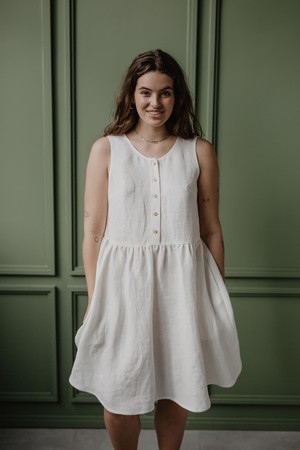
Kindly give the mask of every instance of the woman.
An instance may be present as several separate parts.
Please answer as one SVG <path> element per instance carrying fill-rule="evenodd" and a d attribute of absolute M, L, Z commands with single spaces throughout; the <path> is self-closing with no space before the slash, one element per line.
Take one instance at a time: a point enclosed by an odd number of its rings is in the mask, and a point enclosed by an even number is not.
<path fill-rule="evenodd" d="M 181 68 L 171 56 L 159 49 L 138 55 L 131 64 L 120 89 L 113 121 L 107 126 L 103 137 L 96 141 L 92 148 L 87 168 L 85 198 L 83 255 L 88 292 L 88 305 L 83 324 L 74 338 L 78 349 L 69 383 L 77 388 L 95 394 L 104 407 L 105 424 L 115 450 L 137 450 L 140 428 L 140 415 L 155 409 L 155 426 L 160 450 L 178 450 L 182 442 L 188 411 L 201 412 L 210 407 L 207 384 L 216 384 L 226 387 L 234 384 L 241 370 L 238 338 L 230 301 L 224 282 L 224 250 L 221 227 L 218 214 L 218 195 L 219 173 L 216 156 L 212 145 L 201 137 L 202 133 L 193 111 L 191 97 Z"/>

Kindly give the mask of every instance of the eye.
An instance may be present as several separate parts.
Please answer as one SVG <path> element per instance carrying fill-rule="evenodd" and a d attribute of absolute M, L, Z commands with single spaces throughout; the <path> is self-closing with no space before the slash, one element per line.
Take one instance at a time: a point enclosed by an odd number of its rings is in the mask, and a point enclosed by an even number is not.
<path fill-rule="evenodd" d="M 163 91 L 162 94 L 163 97 L 170 97 L 171 95 L 171 91 Z"/>
<path fill-rule="evenodd" d="M 150 95 L 149 91 L 143 91 L 145 90 L 141 91 L 141 95 L 148 97 Z"/>

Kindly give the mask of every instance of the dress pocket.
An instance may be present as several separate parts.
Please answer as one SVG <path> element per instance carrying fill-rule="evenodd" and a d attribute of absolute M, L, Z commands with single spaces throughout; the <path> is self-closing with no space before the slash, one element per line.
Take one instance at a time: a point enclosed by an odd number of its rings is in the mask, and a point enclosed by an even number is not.
<path fill-rule="evenodd" d="M 204 253 L 204 257 L 209 269 L 211 274 L 214 279 L 215 283 L 220 291 L 221 287 L 225 287 L 225 283 L 222 276 L 218 266 L 212 254 L 207 246 L 203 240 L 202 239 Z"/>
<path fill-rule="evenodd" d="M 86 324 L 87 320 L 89 316 L 90 311 L 89 311 L 85 319 L 78 329 L 77 330 L 74 340 L 77 347 L 78 348 L 81 338 L 82 332 Z"/>
<path fill-rule="evenodd" d="M 233 327 L 235 324 L 232 306 L 228 291 L 223 278 L 216 262 L 212 254 L 207 246 L 204 241 L 202 241 L 203 245 L 204 260 L 205 260 L 208 269 L 209 275 L 208 275 L 215 288 L 219 293 L 218 297 L 221 302 L 223 306 L 222 311 L 223 311 L 224 319 L 227 318 L 230 322 Z"/>
<path fill-rule="evenodd" d="M 84 322 L 78 329 L 75 335 L 74 339 L 77 349 L 79 346 L 80 340 L 81 338 L 82 330 L 85 324 Z"/>

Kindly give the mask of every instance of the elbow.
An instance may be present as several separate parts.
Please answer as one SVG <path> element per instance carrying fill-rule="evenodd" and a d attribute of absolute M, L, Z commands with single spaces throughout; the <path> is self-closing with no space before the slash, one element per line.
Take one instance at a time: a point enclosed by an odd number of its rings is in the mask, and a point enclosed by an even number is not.
<path fill-rule="evenodd" d="M 102 239 L 104 235 L 104 231 L 90 230 L 84 230 L 83 241 L 83 245 L 91 241 L 93 241 L 97 243 Z"/>
<path fill-rule="evenodd" d="M 106 228 L 104 219 L 103 218 L 99 220 L 99 218 L 85 218 L 84 224 L 83 237 L 83 241 L 88 240 L 96 238 L 100 239 L 104 236 L 105 228 Z"/>
<path fill-rule="evenodd" d="M 218 222 L 213 225 L 214 226 L 206 227 L 201 227 L 200 225 L 200 235 L 201 237 L 204 241 L 209 240 L 216 237 L 222 236 L 222 230 L 220 222 Z"/>

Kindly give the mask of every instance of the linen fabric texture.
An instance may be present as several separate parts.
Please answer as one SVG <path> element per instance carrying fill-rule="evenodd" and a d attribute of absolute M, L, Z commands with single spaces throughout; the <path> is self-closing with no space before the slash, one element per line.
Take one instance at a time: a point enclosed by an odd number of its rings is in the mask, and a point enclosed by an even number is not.
<path fill-rule="evenodd" d="M 200 171 L 196 151 L 197 138 L 189 140 L 178 138 L 169 152 L 160 158 L 149 158 L 138 151 L 126 136 L 108 136 L 111 149 L 111 161 L 109 174 L 108 213 L 106 228 L 101 244 L 97 264 L 95 286 L 90 308 L 85 320 L 76 333 L 75 340 L 77 351 L 69 381 L 75 388 L 95 395 L 105 408 L 112 413 L 131 415 L 147 413 L 153 410 L 155 402 L 160 399 L 170 399 L 191 412 L 202 412 L 210 408 L 208 385 L 213 384 L 228 388 L 234 384 L 241 370 L 241 362 L 238 336 L 230 298 L 214 258 L 200 236 L 197 196 L 197 181 Z"/>

